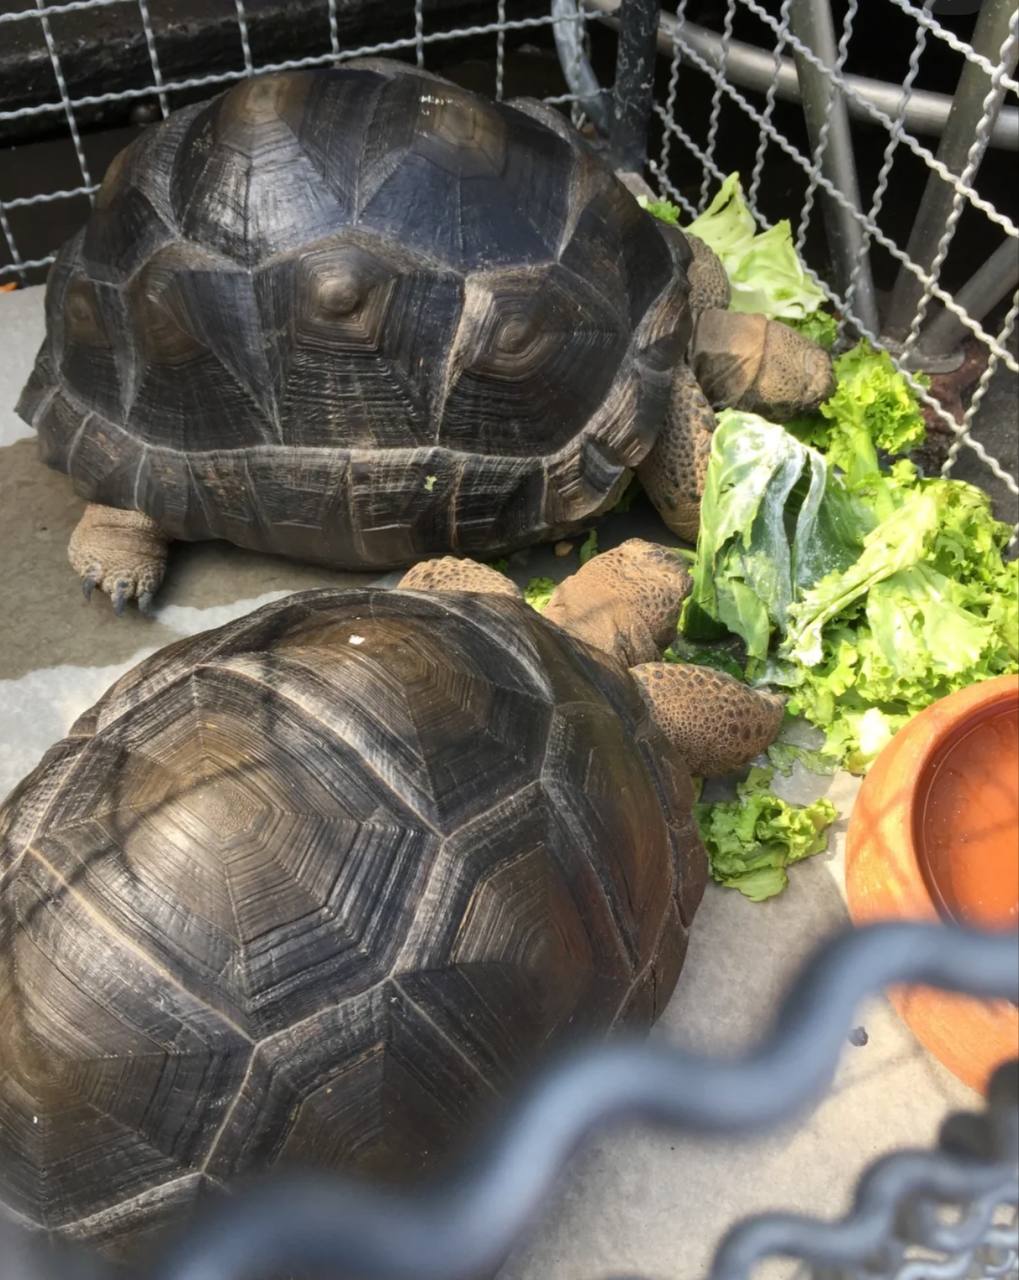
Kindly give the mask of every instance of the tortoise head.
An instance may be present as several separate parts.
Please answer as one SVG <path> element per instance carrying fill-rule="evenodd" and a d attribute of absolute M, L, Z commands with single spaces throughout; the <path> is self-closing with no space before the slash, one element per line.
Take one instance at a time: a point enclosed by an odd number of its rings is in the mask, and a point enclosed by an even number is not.
<path fill-rule="evenodd" d="M 758 413 L 773 421 L 782 421 L 817 408 L 835 390 L 831 359 L 825 350 L 787 325 L 758 314 L 743 314 L 710 307 L 698 316 L 689 355 L 690 365 L 711 406 L 736 408 Z"/>

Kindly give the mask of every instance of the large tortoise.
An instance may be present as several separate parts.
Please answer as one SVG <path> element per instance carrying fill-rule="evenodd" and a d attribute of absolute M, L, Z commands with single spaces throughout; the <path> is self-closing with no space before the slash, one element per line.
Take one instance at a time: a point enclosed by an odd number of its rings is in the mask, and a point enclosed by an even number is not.
<path fill-rule="evenodd" d="M 90 505 L 71 540 L 70 555 L 88 593 L 97 585 L 121 608 L 134 595 L 145 604 L 162 579 L 168 539 L 219 539 L 344 568 L 391 568 L 446 551 L 486 557 L 578 529 L 616 501 L 634 468 L 672 530 L 693 537 L 714 403 L 762 409 L 774 417 L 813 406 L 831 390 L 831 365 L 824 352 L 782 324 L 727 312 L 728 282 L 715 255 L 644 213 L 622 183 L 558 113 L 536 102 L 495 103 L 395 61 L 282 74 L 247 81 L 205 104 L 186 107 L 142 135 L 109 166 L 87 225 L 58 254 L 47 289 L 47 334 L 18 410 L 38 431 L 43 459 L 69 474 Z"/>
<path fill-rule="evenodd" d="M 707 865 L 692 817 L 690 772 L 724 771 L 760 750 L 776 732 L 782 704 L 715 672 L 657 662 L 690 582 L 675 555 L 634 540 L 591 561 L 557 591 L 543 619 L 495 569 L 450 558 L 412 568 L 400 589 L 318 590 L 291 596 L 224 627 L 171 645 L 124 676 L 45 757 L 0 813 L 0 1208 L 31 1224 L 127 1252 L 188 1210 L 203 1193 L 277 1161 L 366 1169 L 384 1176 L 411 1176 L 444 1151 L 534 1057 L 574 1035 L 654 1020 L 676 983 Z"/>

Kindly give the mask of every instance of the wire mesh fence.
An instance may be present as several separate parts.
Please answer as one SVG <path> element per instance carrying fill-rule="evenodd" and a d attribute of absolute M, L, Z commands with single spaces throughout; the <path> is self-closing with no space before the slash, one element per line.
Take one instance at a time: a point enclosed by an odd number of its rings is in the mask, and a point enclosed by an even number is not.
<path fill-rule="evenodd" d="M 1019 375 L 1016 334 L 1019 305 L 1019 243 L 1013 169 L 1019 138 L 1015 69 L 1019 52 L 1019 13 L 1012 0 L 880 0 L 862 7 L 858 0 L 680 0 L 675 8 L 639 0 L 412 0 L 382 7 L 325 0 L 221 0 L 198 6 L 161 0 L 7 0 L 0 4 L 0 70 L 6 62 L 8 90 L 0 93 L 0 136 L 14 142 L 0 177 L 0 281 L 39 281 L 64 236 L 85 214 L 113 152 L 105 137 L 111 115 L 135 127 L 251 75 L 332 65 L 354 57 L 390 55 L 442 70 L 463 51 L 488 65 L 476 87 L 506 97 L 508 61 L 526 40 L 557 46 L 562 76 L 538 95 L 607 130 L 609 62 L 610 29 L 653 12 L 659 52 L 647 156 L 647 177 L 690 216 L 701 210 L 727 172 L 740 169 L 750 206 L 762 228 L 791 216 L 797 247 L 841 320 L 843 333 L 864 336 L 888 350 L 902 369 L 931 375 L 914 381 L 935 441 L 927 466 L 964 473 L 997 488 L 1009 519 L 1019 493 L 1009 436 L 984 403 L 995 388 L 1003 404 Z M 56 163 L 22 166 L 28 140 L 41 133 Z M 117 45 L 117 67 L 81 52 L 111 36 Z"/>

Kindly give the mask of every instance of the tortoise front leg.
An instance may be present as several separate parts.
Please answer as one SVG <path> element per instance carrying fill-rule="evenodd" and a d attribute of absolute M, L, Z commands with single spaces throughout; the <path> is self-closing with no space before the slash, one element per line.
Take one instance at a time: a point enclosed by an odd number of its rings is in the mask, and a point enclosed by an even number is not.
<path fill-rule="evenodd" d="M 673 551 L 639 539 L 631 539 L 596 556 L 556 587 L 543 615 L 576 638 L 615 657 L 625 668 L 656 658 L 675 635 L 679 610 L 692 584 L 683 562 Z"/>
<path fill-rule="evenodd" d="M 784 701 L 779 695 L 753 690 L 725 673 L 698 665 L 651 662 L 635 666 L 631 672 L 658 728 L 678 752 L 692 775 L 700 777 L 720 777 L 746 764 L 776 739 L 784 713 Z"/>
<path fill-rule="evenodd" d="M 122 614 L 128 599 L 136 598 L 142 611 L 148 607 L 163 578 L 166 566 L 168 541 L 155 522 L 141 512 L 114 508 L 97 504 L 89 504 L 71 535 L 68 551 L 70 562 L 80 577 L 86 600 L 97 586 L 111 597 L 115 613 Z"/>
<path fill-rule="evenodd" d="M 470 592 L 484 594 L 499 594 L 520 597 L 522 593 L 511 579 L 491 567 L 469 559 L 446 556 L 417 563 L 403 575 L 398 585 L 400 589 L 429 592 Z"/>
<path fill-rule="evenodd" d="M 703 492 L 715 422 L 714 412 L 688 365 L 682 362 L 674 372 L 670 403 L 662 429 L 654 446 L 636 470 L 641 485 L 671 531 L 686 541 L 695 542 L 698 534 L 701 496 Z"/>

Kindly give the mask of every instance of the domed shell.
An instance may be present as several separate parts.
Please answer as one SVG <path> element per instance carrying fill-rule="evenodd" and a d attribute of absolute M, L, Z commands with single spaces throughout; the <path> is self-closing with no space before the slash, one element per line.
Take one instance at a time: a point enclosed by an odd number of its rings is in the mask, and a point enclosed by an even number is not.
<path fill-rule="evenodd" d="M 538 1054 L 576 1033 L 653 1020 L 674 988 L 706 870 L 691 812 L 691 783 L 649 721 L 630 677 L 512 598 L 364 590 L 306 592 L 161 651 L 121 679 L 20 786 L 0 813 L 0 1209 L 119 1252 L 167 1224 L 208 1191 L 277 1161 L 410 1175 L 447 1149 Z"/>
<path fill-rule="evenodd" d="M 499 104 L 399 63 L 376 62 L 333 70 L 281 73 L 243 82 L 206 104 L 187 107 L 143 134 L 112 162 L 87 225 L 62 250 L 47 283 L 47 336 L 18 409 L 39 431 L 44 459 L 70 475 L 88 500 L 145 511 L 174 539 L 225 538 L 241 545 L 347 567 L 391 567 L 441 550 L 496 552 L 568 529 L 613 501 L 661 427 L 672 369 L 688 339 L 684 245 L 669 245 L 622 185 L 559 115 L 537 103 Z"/>

